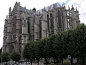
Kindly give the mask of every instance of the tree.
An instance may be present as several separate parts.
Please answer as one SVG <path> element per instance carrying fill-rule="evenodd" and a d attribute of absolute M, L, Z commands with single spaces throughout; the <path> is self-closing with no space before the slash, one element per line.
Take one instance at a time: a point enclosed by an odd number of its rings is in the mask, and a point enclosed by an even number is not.
<path fill-rule="evenodd" d="M 45 58 L 45 61 L 46 65 L 48 64 L 47 60 L 49 57 L 49 45 L 48 47 L 49 43 L 49 39 L 48 38 L 44 38 L 42 43 L 44 44 L 43 55 L 44 53 L 43 58 Z"/>
<path fill-rule="evenodd" d="M 66 39 L 68 38 L 66 37 L 66 31 L 60 33 L 60 40 L 58 40 L 58 42 L 57 41 L 58 44 L 60 49 L 59 59 L 62 61 L 62 64 L 63 64 L 63 58 L 67 57 L 68 51 L 67 51 L 67 43 L 66 43 Z M 59 42 L 59 43 L 58 42 Z"/>
<path fill-rule="evenodd" d="M 48 52 L 47 50 L 48 48 L 47 49 L 48 38 L 44 38 L 44 39 L 39 40 L 38 45 L 38 47 L 40 58 L 45 58 L 46 64 L 47 65 Z"/>
<path fill-rule="evenodd" d="M 21 57 L 21 55 L 19 53 L 15 52 L 14 51 L 11 55 L 11 59 L 14 61 L 19 61 Z"/>
<path fill-rule="evenodd" d="M 27 44 L 26 42 L 23 52 L 23 57 L 27 59 L 30 59 L 30 56 L 27 54 L 29 54 L 28 49 L 30 45 L 30 42 L 28 42 Z"/>
<path fill-rule="evenodd" d="M 77 43 L 76 41 L 77 45 L 77 50 L 78 48 L 77 53 L 79 54 L 77 54 L 80 58 L 81 56 L 82 62 L 83 60 L 83 65 L 85 64 L 84 60 L 86 55 L 86 26 L 83 24 L 81 24 L 77 26 L 75 31 L 76 37 L 76 39 Z"/>
<path fill-rule="evenodd" d="M 67 46 L 68 55 L 71 55 L 71 65 L 73 64 L 73 56 L 74 58 L 76 51 L 77 53 L 76 48 L 77 46 L 75 41 L 77 40 L 74 38 L 74 34 L 75 32 L 74 31 L 76 30 L 71 29 L 73 30 L 69 29 L 71 30 L 67 30 L 66 33 L 66 38 L 67 42 L 66 40 Z"/>
<path fill-rule="evenodd" d="M 34 42 L 32 41 L 30 42 L 28 42 L 25 46 L 23 52 L 23 57 L 27 59 L 30 59 L 31 61 L 31 65 L 32 65 L 32 60 L 36 59 L 35 58 L 35 49 Z"/>
<path fill-rule="evenodd" d="M 55 63 L 55 56 L 53 44 L 54 44 L 54 39 L 56 38 L 56 34 L 54 34 L 50 36 L 48 41 L 49 41 L 48 45 L 48 49 L 49 53 L 48 56 L 49 58 L 53 57 L 54 59 L 54 65 Z"/>
<path fill-rule="evenodd" d="M 54 42 L 53 46 L 54 50 L 55 58 L 56 56 L 57 65 L 58 65 L 58 58 L 61 53 L 61 51 L 59 45 L 61 42 L 61 33 L 57 33 L 55 40 L 53 40 Z"/>
<path fill-rule="evenodd" d="M 10 60 L 10 54 L 8 53 L 3 53 L 2 56 L 2 62 L 6 62 Z"/>
<path fill-rule="evenodd" d="M 41 41 L 34 41 L 35 49 L 35 53 L 36 59 L 38 64 L 36 65 L 39 65 L 39 60 L 41 57 L 41 53 L 43 52 L 39 50 L 41 49 L 39 42 Z"/>

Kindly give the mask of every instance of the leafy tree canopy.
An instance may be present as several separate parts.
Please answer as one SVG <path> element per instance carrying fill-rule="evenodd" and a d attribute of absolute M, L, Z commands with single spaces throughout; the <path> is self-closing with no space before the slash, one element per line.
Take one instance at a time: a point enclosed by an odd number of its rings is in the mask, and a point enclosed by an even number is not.
<path fill-rule="evenodd" d="M 14 51 L 11 55 L 11 59 L 14 61 L 19 61 L 21 57 L 21 55 L 19 53 L 15 52 Z"/>

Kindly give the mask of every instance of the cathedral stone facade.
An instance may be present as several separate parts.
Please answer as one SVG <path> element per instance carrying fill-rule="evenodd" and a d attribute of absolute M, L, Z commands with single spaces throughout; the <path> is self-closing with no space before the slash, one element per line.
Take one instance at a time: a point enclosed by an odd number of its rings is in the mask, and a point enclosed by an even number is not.
<path fill-rule="evenodd" d="M 22 52 L 26 43 L 30 41 L 35 41 L 43 38 L 48 37 L 53 34 L 55 33 L 56 35 L 56 33 L 64 31 L 68 29 L 72 29 L 76 28 L 77 25 L 80 24 L 79 16 L 79 12 L 77 11 L 77 7 L 75 11 L 74 8 L 74 7 L 66 9 L 64 3 L 62 6 L 58 3 L 55 3 L 47 7 L 45 7 L 42 9 L 36 11 L 36 9 L 34 8 L 31 10 L 26 9 L 26 7 L 24 7 L 20 6 L 20 3 L 18 2 L 16 2 L 14 7 L 12 11 L 10 6 L 9 10 L 9 14 L 6 18 L 5 21 L 4 30 L 3 45 L 3 52 L 13 53 L 11 52 L 15 51 L 18 52 L 22 54 Z"/>

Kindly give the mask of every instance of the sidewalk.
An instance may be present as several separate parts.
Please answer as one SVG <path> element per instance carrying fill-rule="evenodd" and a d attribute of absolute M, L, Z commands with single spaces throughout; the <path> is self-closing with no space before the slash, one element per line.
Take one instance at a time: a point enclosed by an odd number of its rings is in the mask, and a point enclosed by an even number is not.
<path fill-rule="evenodd" d="M 39 65 L 45 65 L 43 63 L 39 63 Z M 37 65 L 37 63 L 32 63 L 32 64 L 33 65 Z M 26 64 L 19 64 L 20 65 L 26 65 Z M 31 64 L 27 64 L 28 65 L 32 65 Z"/>

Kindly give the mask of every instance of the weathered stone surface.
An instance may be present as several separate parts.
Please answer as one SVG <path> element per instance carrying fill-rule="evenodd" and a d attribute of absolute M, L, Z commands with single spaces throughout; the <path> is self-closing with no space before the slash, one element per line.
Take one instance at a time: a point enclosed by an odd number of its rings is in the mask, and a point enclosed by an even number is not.
<path fill-rule="evenodd" d="M 4 40 L 3 45 L 3 52 L 7 52 L 12 53 L 14 51 L 16 51 L 22 54 L 23 49 L 25 44 L 30 41 L 34 41 L 47 37 L 51 36 L 50 35 L 55 33 L 64 31 L 70 28 L 73 29 L 79 24 L 80 24 L 79 16 L 79 12 L 78 11 L 74 11 L 74 9 L 72 8 L 67 10 L 64 6 L 59 5 L 59 3 L 56 3 L 47 7 L 44 7 L 43 9 L 36 11 L 26 9 L 26 7 L 22 7 L 19 5 L 21 4 L 16 2 L 15 6 L 14 7 L 12 11 L 10 7 L 9 11 L 9 15 L 5 20 L 4 31 L 3 42 Z"/>

